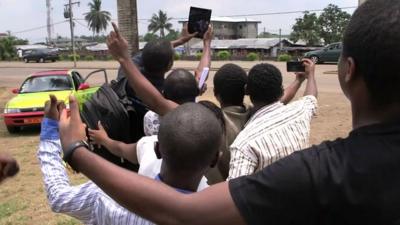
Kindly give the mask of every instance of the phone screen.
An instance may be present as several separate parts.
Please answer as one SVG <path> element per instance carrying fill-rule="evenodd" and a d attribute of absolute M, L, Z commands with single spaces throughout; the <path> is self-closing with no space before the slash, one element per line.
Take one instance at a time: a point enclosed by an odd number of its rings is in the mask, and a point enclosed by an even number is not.
<path fill-rule="evenodd" d="M 287 72 L 305 72 L 305 67 L 302 61 L 291 61 L 287 62 Z"/>
<path fill-rule="evenodd" d="M 210 23 L 211 16 L 212 10 L 208 9 L 199 8 L 195 7 L 191 7 L 190 9 L 188 25 L 188 29 L 189 33 L 193 33 L 197 32 L 199 33 L 195 36 L 198 38 L 203 38 L 204 34 L 207 30 Z"/>

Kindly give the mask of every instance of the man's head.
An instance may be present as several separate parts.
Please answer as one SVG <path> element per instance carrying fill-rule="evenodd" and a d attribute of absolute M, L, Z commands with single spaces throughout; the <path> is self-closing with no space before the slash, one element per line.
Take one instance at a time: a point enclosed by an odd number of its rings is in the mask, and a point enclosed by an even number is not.
<path fill-rule="evenodd" d="M 154 73 L 164 73 L 168 71 L 172 67 L 173 61 L 174 51 L 169 41 L 161 39 L 156 40 L 146 44 L 142 51 L 143 66 L 147 72 L 151 74 Z"/>
<path fill-rule="evenodd" d="M 275 102 L 279 100 L 283 94 L 282 77 L 281 73 L 278 68 L 270 64 L 266 63 L 262 63 L 254 66 L 249 72 L 248 79 L 247 87 L 247 91 L 253 104 L 258 104 L 267 105 Z"/>
<path fill-rule="evenodd" d="M 173 172 L 179 174 L 190 174 L 192 175 L 201 173 L 201 175 L 215 162 L 218 155 L 218 150 L 221 144 L 223 131 L 220 123 L 212 111 L 201 105 L 196 103 L 187 103 L 178 107 L 174 110 L 164 116 L 160 125 L 158 137 L 159 145 L 159 151 L 163 159 L 163 163 L 162 170 L 167 168 L 169 172 Z"/>
<path fill-rule="evenodd" d="M 168 76 L 164 82 L 164 91 L 163 93 L 164 97 L 177 103 L 182 104 L 188 102 L 194 102 L 196 97 L 199 95 L 199 91 L 196 80 L 192 74 L 188 71 L 184 69 L 176 69 L 171 72 Z"/>
<path fill-rule="evenodd" d="M 396 0 L 369 0 L 360 6 L 353 15 L 348 25 L 344 35 L 342 56 L 339 63 L 339 80 L 344 93 L 353 102 L 361 102 L 361 98 L 367 99 L 371 107 L 380 108 L 400 103 L 400 72 L 398 65 L 400 58 L 400 1 Z"/>
<path fill-rule="evenodd" d="M 222 105 L 233 106 L 239 106 L 243 105 L 243 101 L 245 93 L 245 86 L 247 82 L 247 76 L 245 71 L 241 67 L 234 64 L 226 64 L 220 68 L 216 73 L 213 80 L 214 86 L 214 94 L 218 100 Z"/>

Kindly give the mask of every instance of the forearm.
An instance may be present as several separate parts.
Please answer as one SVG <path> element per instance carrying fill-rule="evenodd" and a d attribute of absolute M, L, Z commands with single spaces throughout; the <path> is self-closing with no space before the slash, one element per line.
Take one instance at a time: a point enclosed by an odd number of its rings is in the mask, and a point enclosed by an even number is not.
<path fill-rule="evenodd" d="M 164 115 L 168 112 L 177 107 L 177 104 L 164 98 L 158 90 L 145 78 L 129 58 L 124 60 L 120 60 L 120 63 L 126 74 L 130 85 L 134 90 L 139 98 L 153 111 L 160 115 Z"/>
<path fill-rule="evenodd" d="M 105 147 L 113 154 L 119 157 L 126 159 L 132 163 L 137 164 L 138 164 L 137 156 L 136 151 L 136 144 L 128 144 L 108 138 L 104 142 L 104 147 Z"/>
<path fill-rule="evenodd" d="M 203 49 L 203 53 L 200 61 L 197 68 L 196 67 L 195 76 L 196 80 L 199 81 L 200 77 L 201 74 L 204 68 L 206 67 L 210 68 L 211 64 L 211 48 L 210 43 L 205 43 Z"/>
<path fill-rule="evenodd" d="M 313 71 L 308 77 L 306 87 L 304 94 L 304 96 L 311 95 L 315 96 L 316 98 L 318 95 L 318 91 L 315 77 L 315 73 Z"/>
<path fill-rule="evenodd" d="M 288 104 L 295 96 L 301 86 L 301 85 L 303 81 L 296 79 L 296 80 L 292 82 L 289 86 L 285 88 L 284 93 L 280 100 L 283 104 Z"/>
<path fill-rule="evenodd" d="M 200 193 L 196 194 L 187 195 L 179 193 L 175 190 L 159 182 L 136 174 L 120 168 L 108 162 L 83 148 L 79 148 L 74 154 L 72 158 L 72 165 L 92 180 L 109 195 L 120 204 L 129 210 L 158 224 L 244 224 L 237 210 L 229 193 L 228 186 L 226 183 L 210 188 Z M 91 162 L 89 166 L 86 162 Z"/>
<path fill-rule="evenodd" d="M 175 48 L 181 45 L 185 44 L 185 40 L 184 42 L 180 37 L 179 39 L 172 41 L 171 42 L 172 47 Z"/>

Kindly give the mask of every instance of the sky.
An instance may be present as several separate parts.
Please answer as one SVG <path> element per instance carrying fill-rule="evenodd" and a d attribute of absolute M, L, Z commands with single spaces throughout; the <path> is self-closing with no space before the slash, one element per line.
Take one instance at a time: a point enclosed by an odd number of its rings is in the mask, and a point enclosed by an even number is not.
<path fill-rule="evenodd" d="M 137 0 L 139 24 L 139 34 L 143 35 L 147 32 L 148 20 L 152 15 L 160 10 L 166 11 L 168 16 L 174 18 L 187 18 L 190 6 L 194 6 L 212 9 L 213 16 L 222 16 L 239 15 L 258 14 L 278 12 L 284 12 L 322 9 L 331 3 L 343 7 L 348 7 L 357 6 L 359 0 L 200 0 Z M 46 22 L 46 0 L 0 0 L 0 33 L 9 31 L 17 37 L 27 39 L 32 43 L 44 41 L 47 35 Z M 259 31 L 267 30 L 265 31 L 277 34 L 280 28 L 283 34 L 289 34 L 296 18 L 301 17 L 302 13 L 294 14 L 271 15 L 257 16 L 248 16 L 247 18 L 255 19 L 262 22 L 259 26 Z M 63 16 L 64 4 L 68 3 L 68 0 L 52 0 L 52 11 L 53 23 L 61 22 L 65 20 Z M 74 5 L 74 17 L 78 19 L 83 19 L 85 13 L 89 11 L 88 3 L 92 0 L 80 0 L 80 5 Z M 117 0 L 103 0 L 102 9 L 111 12 L 112 19 L 117 21 Z M 69 23 L 62 23 L 54 25 L 54 36 L 58 35 L 66 37 L 70 37 Z M 86 21 L 79 20 L 75 27 L 75 35 L 92 35 L 91 31 L 88 30 Z M 180 29 L 177 19 L 172 19 L 174 29 Z M 348 9 L 347 12 L 353 13 L 354 9 Z M 108 33 L 112 27 L 110 26 L 104 34 Z"/>

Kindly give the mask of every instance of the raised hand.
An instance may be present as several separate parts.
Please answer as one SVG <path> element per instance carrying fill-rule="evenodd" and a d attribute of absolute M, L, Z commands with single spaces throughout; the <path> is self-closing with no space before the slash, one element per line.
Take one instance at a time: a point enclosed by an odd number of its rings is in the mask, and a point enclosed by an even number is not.
<path fill-rule="evenodd" d="M 314 75 L 315 73 L 315 65 L 313 61 L 309 59 L 305 58 L 303 59 L 302 60 L 303 64 L 305 67 L 305 72 L 300 72 L 296 73 L 297 79 L 304 81 L 304 80 L 309 78 L 310 75 Z"/>
<path fill-rule="evenodd" d="M 111 31 L 106 41 L 109 51 L 109 52 L 116 60 L 120 62 L 123 60 L 130 60 L 130 58 L 128 48 L 128 43 L 125 38 L 122 37 L 116 24 L 112 23 L 114 30 L 115 31 Z"/>
<path fill-rule="evenodd" d="M 213 38 L 213 29 L 212 25 L 209 25 L 208 29 L 205 34 L 204 33 L 203 40 L 204 44 L 211 44 L 211 42 Z"/>
<path fill-rule="evenodd" d="M 50 119 L 56 120 L 58 121 L 60 117 L 60 115 L 63 109 L 65 109 L 65 103 L 62 101 L 58 101 L 55 95 L 50 95 L 50 100 L 46 101 L 45 106 L 44 113 L 44 117 L 46 117 Z"/>
<path fill-rule="evenodd" d="M 196 36 L 198 32 L 197 32 L 190 34 L 188 30 L 188 23 L 186 22 L 183 27 L 182 29 L 180 38 L 179 38 L 181 42 L 181 44 L 183 44 L 189 41 L 194 37 Z"/>
<path fill-rule="evenodd" d="M 64 151 L 73 143 L 82 140 L 86 140 L 85 124 L 82 121 L 79 112 L 79 108 L 78 103 L 75 97 L 71 95 L 69 98 L 70 110 L 70 116 L 68 116 L 67 110 L 63 108 L 60 118 L 59 126 L 61 143 Z"/>

